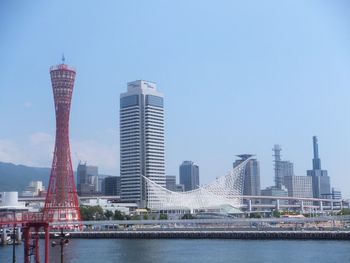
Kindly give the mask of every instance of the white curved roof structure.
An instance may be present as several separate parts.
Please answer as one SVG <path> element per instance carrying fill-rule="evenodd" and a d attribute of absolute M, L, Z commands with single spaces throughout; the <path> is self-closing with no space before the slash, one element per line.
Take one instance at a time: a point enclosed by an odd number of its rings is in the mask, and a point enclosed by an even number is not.
<path fill-rule="evenodd" d="M 159 185 L 146 177 L 143 177 L 145 182 L 147 194 L 147 207 L 156 210 L 190 210 L 205 209 L 225 207 L 239 208 L 242 202 L 243 185 L 245 167 L 248 159 L 233 169 L 226 175 L 218 178 L 213 182 L 209 184 L 192 191 L 182 192 L 173 192 Z"/>

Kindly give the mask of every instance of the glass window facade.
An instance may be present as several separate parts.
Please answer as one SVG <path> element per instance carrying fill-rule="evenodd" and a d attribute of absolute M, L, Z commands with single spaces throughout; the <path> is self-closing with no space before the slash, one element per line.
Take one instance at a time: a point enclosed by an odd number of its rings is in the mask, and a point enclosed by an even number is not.
<path fill-rule="evenodd" d="M 139 96 L 137 95 L 133 95 L 125 97 L 124 97 L 120 99 L 120 108 L 124 108 L 128 107 L 135 106 L 139 105 Z"/>
<path fill-rule="evenodd" d="M 163 98 L 161 97 L 156 96 L 152 95 L 146 95 L 146 105 L 150 105 L 152 106 L 159 107 L 163 108 L 164 104 L 163 106 Z"/>

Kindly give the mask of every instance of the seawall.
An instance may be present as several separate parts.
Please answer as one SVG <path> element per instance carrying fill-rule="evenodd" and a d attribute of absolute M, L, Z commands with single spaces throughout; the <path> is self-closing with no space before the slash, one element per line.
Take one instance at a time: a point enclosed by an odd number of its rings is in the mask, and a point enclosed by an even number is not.
<path fill-rule="evenodd" d="M 260 240 L 258 239 L 266 240 L 270 239 L 283 240 L 350 240 L 350 231 L 93 231 L 89 232 L 70 232 L 70 238 L 93 239 L 171 239 L 245 239 Z"/>

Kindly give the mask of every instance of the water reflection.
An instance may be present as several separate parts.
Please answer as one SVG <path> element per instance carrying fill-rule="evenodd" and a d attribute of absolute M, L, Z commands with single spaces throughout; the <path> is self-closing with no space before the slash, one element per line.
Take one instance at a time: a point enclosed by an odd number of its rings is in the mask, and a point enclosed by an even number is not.
<path fill-rule="evenodd" d="M 70 243 L 64 248 L 65 255 L 64 257 L 65 263 L 114 263 L 118 262 L 127 263 L 161 263 L 159 262 L 176 263 L 189 262 L 194 263 L 219 262 L 252 263 L 261 262 L 280 263 L 282 258 L 284 263 L 304 263 L 315 262 L 319 263 L 338 262 L 350 262 L 350 241 L 291 241 L 225 240 L 191 240 L 175 239 L 169 240 L 153 239 L 145 240 L 111 239 L 70 239 Z M 0 263 L 12 262 L 12 246 L 0 246 Z M 51 257 L 50 263 L 60 263 L 60 246 L 51 248 Z M 23 262 L 23 244 L 17 247 L 17 262 Z M 41 258 L 44 259 L 43 250 L 44 243 L 41 240 Z"/>

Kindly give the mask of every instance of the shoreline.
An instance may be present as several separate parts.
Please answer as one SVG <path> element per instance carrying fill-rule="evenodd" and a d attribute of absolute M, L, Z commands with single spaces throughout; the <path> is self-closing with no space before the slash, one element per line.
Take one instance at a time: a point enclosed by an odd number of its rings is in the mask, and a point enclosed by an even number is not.
<path fill-rule="evenodd" d="M 226 231 L 198 231 L 194 230 L 182 231 L 141 231 L 135 230 L 133 231 L 98 231 L 70 232 L 69 238 L 90 239 L 232 239 L 269 240 L 350 240 L 350 231 Z M 54 234 L 50 233 L 51 238 L 54 238 Z"/>

